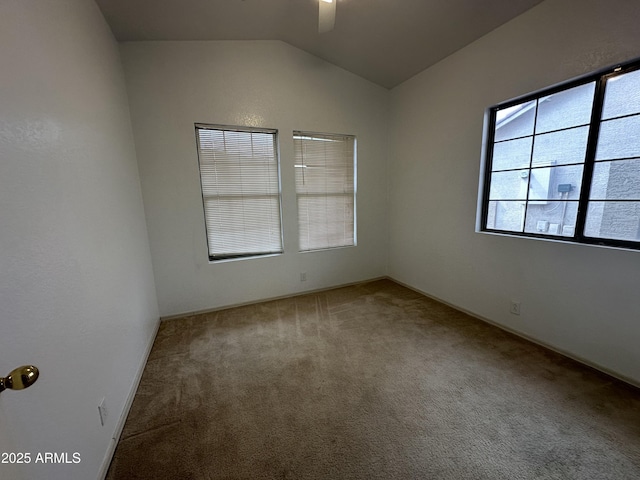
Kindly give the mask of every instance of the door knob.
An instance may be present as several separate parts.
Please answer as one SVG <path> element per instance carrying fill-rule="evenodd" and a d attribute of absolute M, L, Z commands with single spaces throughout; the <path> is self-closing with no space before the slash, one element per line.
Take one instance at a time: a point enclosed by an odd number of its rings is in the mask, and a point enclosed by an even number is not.
<path fill-rule="evenodd" d="M 38 368 L 32 365 L 25 365 L 17 368 L 10 372 L 8 376 L 4 378 L 0 378 L 0 393 L 6 389 L 21 390 L 27 388 L 37 381 L 39 376 L 39 372 Z"/>

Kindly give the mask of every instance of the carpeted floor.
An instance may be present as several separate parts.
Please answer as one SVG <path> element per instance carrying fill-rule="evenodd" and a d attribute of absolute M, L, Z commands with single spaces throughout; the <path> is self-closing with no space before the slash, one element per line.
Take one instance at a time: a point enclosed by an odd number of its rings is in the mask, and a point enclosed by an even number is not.
<path fill-rule="evenodd" d="M 108 474 L 107 479 L 439 479 L 563 479 L 640 479 L 640 391 L 634 388 L 511 335 L 396 284 L 385 280 L 163 322 Z"/>

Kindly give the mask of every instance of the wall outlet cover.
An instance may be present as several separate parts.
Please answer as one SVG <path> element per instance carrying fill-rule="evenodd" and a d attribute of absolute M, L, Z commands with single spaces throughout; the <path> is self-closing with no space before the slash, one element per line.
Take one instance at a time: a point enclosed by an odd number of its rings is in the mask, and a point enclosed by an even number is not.
<path fill-rule="evenodd" d="M 103 426 L 105 425 L 108 414 L 106 407 L 105 400 L 104 396 L 98 406 L 98 410 L 100 418 L 101 425 Z"/>
<path fill-rule="evenodd" d="M 510 313 L 516 315 L 520 315 L 520 302 L 518 301 L 511 301 L 510 308 Z"/>

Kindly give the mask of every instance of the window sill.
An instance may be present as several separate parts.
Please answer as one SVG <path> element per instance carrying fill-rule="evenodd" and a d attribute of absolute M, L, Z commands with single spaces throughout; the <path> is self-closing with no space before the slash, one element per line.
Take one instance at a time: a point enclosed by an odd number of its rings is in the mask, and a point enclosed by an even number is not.
<path fill-rule="evenodd" d="M 275 257 L 283 256 L 283 253 L 274 253 L 272 254 L 256 255 L 239 257 L 214 260 L 209 259 L 208 264 L 219 264 L 240 261 L 247 260 L 251 260 Z"/>
<path fill-rule="evenodd" d="M 582 242 L 570 239 L 566 237 L 560 237 L 563 239 L 558 239 L 545 237 L 513 234 L 475 229 L 475 233 L 483 234 L 492 236 L 514 238 L 521 240 L 530 240 L 543 241 L 567 245 L 587 247 L 594 247 L 627 252 L 638 252 L 640 249 L 640 244 L 637 248 L 596 243 L 586 242 Z"/>

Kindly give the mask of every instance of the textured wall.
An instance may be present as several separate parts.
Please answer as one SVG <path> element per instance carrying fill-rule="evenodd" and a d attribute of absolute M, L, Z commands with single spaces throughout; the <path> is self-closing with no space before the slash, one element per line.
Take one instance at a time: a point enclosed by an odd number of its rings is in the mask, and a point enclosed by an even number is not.
<path fill-rule="evenodd" d="M 387 198 L 386 157 L 389 91 L 281 42 L 274 41 L 214 42 L 144 42 L 124 43 L 121 47 L 126 74 L 161 315 L 169 315 L 218 307 L 347 283 L 380 276 L 386 274 L 387 224 L 386 210 Z M 278 128 L 282 182 L 282 205 L 285 253 L 277 256 L 213 263 L 208 260 L 194 129 L 195 122 L 230 125 Z M 357 247 L 298 254 L 297 214 L 294 179 L 292 130 L 356 135 L 358 143 Z M 300 282 L 300 272 L 307 272 L 307 282 Z"/>
<path fill-rule="evenodd" d="M 125 86 L 117 46 L 95 3 L 83 0 L 3 0 L 0 4 L 0 190 L 0 376 L 23 363 L 40 366 L 40 379 L 28 391 L 4 391 L 0 396 L 0 452 L 31 452 L 33 463 L 14 467 L 0 463 L 0 478 L 37 480 L 74 479 L 83 480 L 97 478 L 120 416 L 157 325 L 158 313 Z M 37 452 L 80 453 L 81 463 L 68 465 L 35 464 Z M 104 427 L 100 425 L 97 407 L 103 396 L 110 414 Z"/>
<path fill-rule="evenodd" d="M 636 292 L 640 279 L 640 256 L 639 252 L 475 233 L 476 212 L 484 111 L 486 107 L 640 55 L 639 2 L 626 0 L 548 0 L 392 90 L 392 136 L 390 152 L 390 275 L 430 294 L 625 377 L 640 383 L 640 326 L 637 321 L 640 302 Z M 521 316 L 509 315 L 509 301 L 521 300 Z"/>

